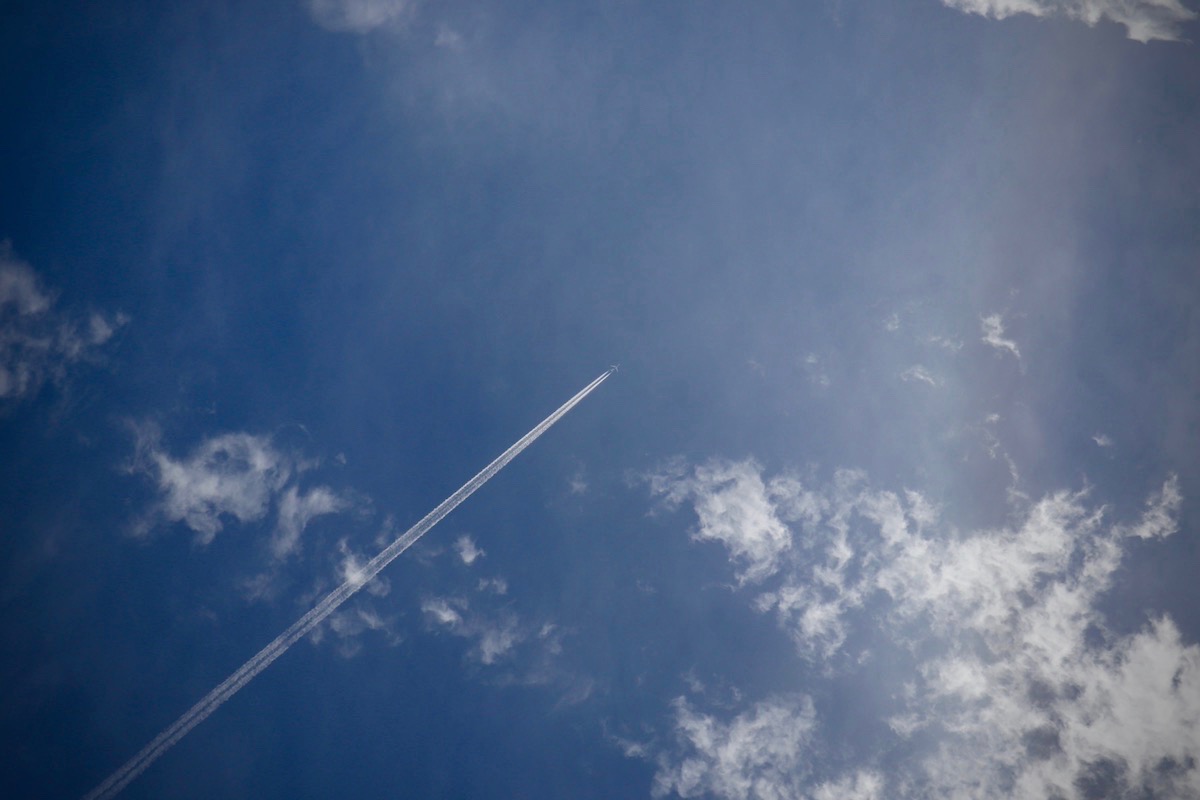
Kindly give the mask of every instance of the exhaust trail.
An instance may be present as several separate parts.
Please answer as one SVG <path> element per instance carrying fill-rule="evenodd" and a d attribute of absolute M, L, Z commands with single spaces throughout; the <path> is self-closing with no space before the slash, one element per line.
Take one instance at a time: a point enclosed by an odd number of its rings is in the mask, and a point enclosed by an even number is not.
<path fill-rule="evenodd" d="M 361 570 L 335 589 L 159 734 L 136 755 L 85 796 L 83 800 L 106 800 L 115 796 L 182 738 L 325 619 L 419 539 L 584 399 L 615 372 L 611 367 L 591 382 L 507 449 L 487 466 L 369 561 Z"/>

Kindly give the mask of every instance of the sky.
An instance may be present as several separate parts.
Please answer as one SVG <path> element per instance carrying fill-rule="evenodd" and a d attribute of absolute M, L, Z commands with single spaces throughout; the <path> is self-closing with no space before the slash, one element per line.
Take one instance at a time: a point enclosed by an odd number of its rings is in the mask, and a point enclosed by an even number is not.
<path fill-rule="evenodd" d="M 121 798 L 452 797 L 873 800 L 920 798 L 1200 798 L 1200 165 L 1200 7 L 1190 0 L 985 0 L 551 3 L 364 0 L 117 3 L 5 3 L 0 42 L 0 681 L 0 797 L 82 798 L 345 580 L 362 588 L 122 789 Z M 369 560 L 573 395 L 616 363 L 620 369 L 376 577 L 360 579 Z"/>

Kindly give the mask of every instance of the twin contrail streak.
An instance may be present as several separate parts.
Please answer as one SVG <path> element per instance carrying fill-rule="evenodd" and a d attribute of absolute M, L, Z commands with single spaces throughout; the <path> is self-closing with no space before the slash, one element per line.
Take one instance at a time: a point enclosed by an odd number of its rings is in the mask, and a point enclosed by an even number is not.
<path fill-rule="evenodd" d="M 311 631 L 354 594 L 552 426 L 611 375 L 616 369 L 608 369 L 512 445 L 498 457 L 373 558 L 359 571 L 334 590 L 158 735 L 135 756 L 85 796 L 84 800 L 103 800 L 114 797 L 162 755 L 298 641 Z"/>

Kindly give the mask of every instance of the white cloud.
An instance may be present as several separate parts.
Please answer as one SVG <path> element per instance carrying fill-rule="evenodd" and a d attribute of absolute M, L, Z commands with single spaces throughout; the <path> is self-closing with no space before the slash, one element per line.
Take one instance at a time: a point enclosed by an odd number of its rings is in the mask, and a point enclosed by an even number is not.
<path fill-rule="evenodd" d="M 465 534 L 458 537 L 454 544 L 455 550 L 462 562 L 467 565 L 471 565 L 478 559 L 486 555 L 485 551 L 479 548 L 470 536 Z"/>
<path fill-rule="evenodd" d="M 283 559 L 298 549 L 302 532 L 315 517 L 345 511 L 353 505 L 350 499 L 323 485 L 302 492 L 293 479 L 312 465 L 279 450 L 267 436 L 238 433 L 221 434 L 203 441 L 184 457 L 175 457 L 162 446 L 160 430 L 150 424 L 135 426 L 136 452 L 133 468 L 154 480 L 160 498 L 135 526 L 134 533 L 144 535 L 163 522 L 181 522 L 193 531 L 199 545 L 209 545 L 231 518 L 244 525 L 264 520 L 275 507 L 276 519 L 269 546 L 274 559 Z"/>
<path fill-rule="evenodd" d="M 318 516 L 339 512 L 347 507 L 347 501 L 335 494 L 328 486 L 317 486 L 305 494 L 300 491 L 293 485 L 286 488 L 279 498 L 276 529 L 271 541 L 271 548 L 275 558 L 283 558 L 295 551 L 299 543 L 300 536 L 311 520 Z"/>
<path fill-rule="evenodd" d="M 1183 500 L 1177 476 L 1171 475 L 1160 491 L 1148 499 L 1146 511 L 1139 523 L 1129 531 L 1130 535 L 1145 539 L 1169 536 L 1178 530 L 1177 519 Z"/>
<path fill-rule="evenodd" d="M 1182 24 L 1196 19 L 1197 15 L 1178 0 L 942 0 L 950 8 L 995 19 L 1003 19 L 1018 14 L 1028 14 L 1039 17 L 1060 16 L 1084 22 L 1090 26 L 1104 19 L 1125 26 L 1128 38 L 1143 42 L 1154 40 L 1178 41 L 1182 39 Z"/>
<path fill-rule="evenodd" d="M 507 581 L 502 577 L 497 577 L 486 579 L 479 579 L 477 586 L 477 591 L 485 591 L 502 596 L 507 594 L 508 588 Z"/>
<path fill-rule="evenodd" d="M 900 376 L 905 382 L 916 381 L 924 382 L 930 386 L 935 388 L 940 384 L 935 377 L 922 365 L 915 365 L 903 371 Z"/>
<path fill-rule="evenodd" d="M 457 597 L 432 597 L 422 601 L 421 608 L 427 620 L 435 626 L 439 626 L 456 636 L 474 641 L 470 656 L 484 665 L 493 665 L 511 653 L 516 646 L 529 637 L 512 613 L 504 611 L 490 617 L 471 611 L 467 600 Z"/>
<path fill-rule="evenodd" d="M 370 559 L 357 552 L 349 546 L 347 539 L 343 538 L 338 542 L 338 549 L 342 559 L 339 565 L 339 575 L 341 583 L 350 582 L 361 583 L 365 576 L 365 569 Z M 386 596 L 390 591 L 390 582 L 384 575 L 377 575 L 366 584 L 365 589 L 369 594 L 379 597 Z"/>
<path fill-rule="evenodd" d="M 810 382 L 823 389 L 827 389 L 832 385 L 832 381 L 824 369 L 820 358 L 814 353 L 809 352 L 801 361 L 801 367 L 806 374 Z"/>
<path fill-rule="evenodd" d="M 306 4 L 311 15 L 318 24 L 331 31 L 350 32 L 362 34 L 384 26 L 401 24 L 410 18 L 417 4 L 414 0 L 307 0 Z"/>
<path fill-rule="evenodd" d="M 807 696 L 780 696 L 760 703 L 726 723 L 714 717 L 695 711 L 684 697 L 674 701 L 677 752 L 661 756 L 654 780 L 653 795 L 659 797 L 673 792 L 684 798 L 711 795 L 732 800 L 773 800 L 777 798 L 800 797 L 799 789 L 805 776 L 809 746 L 817 722 L 812 702 Z"/>
<path fill-rule="evenodd" d="M 1103 448 L 1111 448 L 1114 444 L 1113 440 L 1108 435 L 1101 433 L 1096 433 L 1092 438 L 1096 445 Z"/>
<path fill-rule="evenodd" d="M 1200 797 L 1200 647 L 1185 643 L 1169 617 L 1149 620 L 1143 629 L 1124 635 L 1110 630 L 1097 604 L 1111 589 L 1129 537 L 1158 538 L 1174 533 L 1182 500 L 1178 478 L 1169 477 L 1134 524 L 1113 523 L 1086 492 L 1057 492 L 1019 506 L 1014 518 L 995 528 L 957 532 L 920 493 L 873 490 L 861 472 L 839 471 L 830 485 L 815 492 L 790 475 L 766 479 L 753 461 L 684 469 L 678 463 L 656 488 L 658 495 L 690 501 L 703 526 L 708 504 L 735 486 L 754 487 L 756 515 L 726 519 L 726 528 L 748 527 L 749 535 L 724 528 L 720 537 L 736 570 L 743 569 L 742 539 L 756 540 L 761 518 L 779 520 L 790 543 L 762 562 L 761 579 L 771 578 L 776 587 L 751 599 L 758 609 L 774 613 L 805 659 L 839 673 L 854 669 L 869 653 L 845 651 L 852 631 L 881 647 L 907 652 L 916 662 L 896 676 L 907 690 L 877 708 L 906 754 L 903 768 L 884 785 L 867 763 L 859 774 L 817 787 L 796 784 L 797 752 L 778 753 L 780 769 L 765 770 L 757 783 L 712 777 L 739 773 L 719 754 L 738 751 L 719 724 L 683 708 L 678 724 L 697 755 L 666 760 L 655 787 L 687 796 L 708 792 L 724 797 L 818 797 L 1079 798 L 1105 796 Z M 699 473 L 739 475 L 732 485 L 698 479 Z"/>
<path fill-rule="evenodd" d="M 326 628 L 337 637 L 337 652 L 345 658 L 351 658 L 357 655 L 362 649 L 361 635 L 370 632 L 380 633 L 389 645 L 396 645 L 403 641 L 403 637 L 396 632 L 394 620 L 383 616 L 367 604 L 360 602 L 353 607 L 341 609 L 330 615 L 321 631 Z M 321 633 L 315 633 L 312 638 L 313 643 L 319 643 L 322 638 Z"/>
<path fill-rule="evenodd" d="M 463 625 L 463 618 L 459 610 L 460 607 L 465 608 L 466 602 L 453 598 L 441 598 L 435 597 L 421 601 L 421 610 L 436 624 L 452 628 Z"/>
<path fill-rule="evenodd" d="M 19 399 L 34 395 L 46 381 L 61 383 L 65 378 L 69 364 L 94 358 L 97 348 L 109 340 L 117 329 L 129 320 L 123 313 L 110 317 L 94 312 L 83 325 L 54 309 L 55 299 L 52 293 L 45 290 L 29 265 L 14 256 L 9 243 L 0 243 L 0 399 Z"/>
<path fill-rule="evenodd" d="M 1002 317 L 999 313 L 981 317 L 982 341 L 994 348 L 1001 351 L 1010 353 L 1020 361 L 1021 357 L 1020 351 L 1014 341 L 1004 338 L 1004 329 Z"/>
<path fill-rule="evenodd" d="M 265 517 L 275 494 L 281 490 L 290 478 L 293 467 L 291 459 L 276 450 L 267 437 L 241 433 L 223 434 L 204 441 L 185 458 L 175 459 L 161 447 L 157 430 L 144 426 L 138 432 L 138 466 L 155 479 L 162 498 L 139 532 L 145 533 L 160 519 L 183 523 L 193 530 L 199 544 L 209 544 L 224 525 L 222 516 L 230 516 L 243 523 L 258 521 Z"/>
<path fill-rule="evenodd" d="M 648 478 L 652 492 L 663 496 L 668 507 L 676 507 L 686 500 L 691 501 L 699 519 L 699 527 L 693 535 L 694 539 L 718 541 L 725 545 L 741 567 L 738 578 L 740 583 L 755 582 L 775 571 L 780 558 L 790 546 L 790 532 L 776 514 L 769 489 L 762 481 L 759 468 L 752 462 L 729 463 L 711 462 L 696 468 L 690 476 L 673 475 L 670 467 Z"/>
<path fill-rule="evenodd" d="M 937 346 L 952 353 L 956 353 L 961 350 L 963 346 L 963 342 L 958 339 L 954 339 L 938 335 L 933 335 L 926 339 L 927 343 Z"/>
<path fill-rule="evenodd" d="M 834 781 L 819 785 L 812 793 L 812 800 L 882 800 L 886 796 L 883 791 L 884 781 L 880 773 L 870 770 L 862 770 Z"/>
<path fill-rule="evenodd" d="M 569 479 L 568 483 L 570 495 L 581 495 L 586 493 L 589 487 L 584 469 L 581 465 Z"/>

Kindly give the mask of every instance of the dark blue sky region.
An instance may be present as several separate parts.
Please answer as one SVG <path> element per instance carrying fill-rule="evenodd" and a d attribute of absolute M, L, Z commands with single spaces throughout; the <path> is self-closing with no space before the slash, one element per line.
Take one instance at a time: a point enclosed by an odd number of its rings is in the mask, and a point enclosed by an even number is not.
<path fill-rule="evenodd" d="M 924 0 L 912 3 L 436 3 L 413 0 L 314 0 L 233 4 L 5 4 L 0 40 L 0 472 L 0 797 L 83 797 L 316 602 L 611 363 L 621 369 L 474 496 L 126 787 L 121 797 L 708 797 L 726 800 L 917 798 L 1200 798 L 1199 410 L 1200 406 L 1200 63 L 1196 4 L 1174 0 Z"/>

